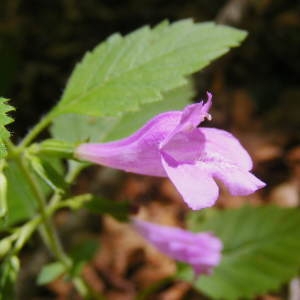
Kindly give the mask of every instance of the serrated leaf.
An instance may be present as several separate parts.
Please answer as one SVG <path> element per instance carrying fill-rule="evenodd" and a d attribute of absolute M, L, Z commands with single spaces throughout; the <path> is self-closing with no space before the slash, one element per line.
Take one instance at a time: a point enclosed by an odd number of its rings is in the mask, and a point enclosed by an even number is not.
<path fill-rule="evenodd" d="M 9 131 L 5 128 L 5 126 L 13 121 L 13 119 L 7 115 L 7 113 L 15 109 L 11 106 L 7 104 L 8 99 L 2 98 L 0 96 L 0 159 L 5 157 L 6 155 L 6 149 L 3 141 L 9 137 L 10 135 Z"/>
<path fill-rule="evenodd" d="M 124 37 L 119 34 L 114 34 L 90 52 L 85 55 L 83 59 L 76 67 L 68 83 L 61 100 L 54 111 L 56 115 L 68 112 L 73 113 L 85 114 L 93 116 L 114 116 L 124 112 L 137 110 L 141 104 L 162 100 L 162 93 L 184 85 L 186 81 L 186 76 L 202 69 L 213 60 L 227 52 L 230 48 L 238 45 L 247 34 L 243 31 L 212 23 L 200 23 L 196 24 L 191 20 L 183 20 L 170 24 L 166 21 L 153 28 L 146 26 L 139 29 Z"/>
<path fill-rule="evenodd" d="M 192 80 L 190 80 L 183 86 L 175 89 L 164 94 L 163 100 L 159 102 L 152 103 L 148 103 L 142 106 L 140 110 L 135 112 L 129 112 L 123 115 L 107 134 L 104 139 L 104 141 L 108 141 L 115 140 L 125 137 L 133 133 L 145 124 L 149 120 L 155 116 L 163 112 L 174 110 L 182 110 L 186 105 L 190 104 L 192 99 L 195 95 L 195 92 Z"/>
<path fill-rule="evenodd" d="M 65 272 L 65 267 L 62 263 L 58 262 L 53 262 L 55 263 L 51 263 L 44 266 L 38 276 L 37 281 L 38 284 L 41 285 L 47 284 L 51 282 L 61 275 Z"/>
<path fill-rule="evenodd" d="M 202 276 L 194 284 L 195 288 L 215 299 L 233 299 L 248 298 L 252 299 L 257 295 L 270 291 L 276 290 L 290 279 L 297 274 L 300 266 L 300 211 L 297 209 L 286 209 L 272 206 L 255 208 L 251 207 L 244 207 L 239 209 L 215 212 L 204 221 L 197 222 L 197 212 L 190 213 L 194 221 L 190 223 L 190 229 L 194 231 L 210 231 L 222 239 L 224 246 L 223 257 L 220 265 L 216 268 L 211 276 Z"/>
<path fill-rule="evenodd" d="M 127 136 L 135 131 L 153 117 L 162 112 L 170 110 L 180 110 L 190 102 L 195 93 L 191 79 L 187 84 L 181 87 L 167 93 L 165 93 L 163 101 L 143 105 L 139 111 L 126 113 L 119 117 L 95 117 L 72 114 L 63 115 L 54 119 L 51 129 L 52 137 L 73 143 L 78 143 L 87 141 L 96 142 L 112 140 Z"/>

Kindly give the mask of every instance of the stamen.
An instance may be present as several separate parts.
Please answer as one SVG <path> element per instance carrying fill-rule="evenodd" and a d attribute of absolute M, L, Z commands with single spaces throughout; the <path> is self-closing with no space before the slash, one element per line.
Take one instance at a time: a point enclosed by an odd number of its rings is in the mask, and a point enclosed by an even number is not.
<path fill-rule="evenodd" d="M 211 114 L 207 113 L 206 114 L 205 118 L 209 121 L 213 120 L 212 119 L 212 118 Z"/>

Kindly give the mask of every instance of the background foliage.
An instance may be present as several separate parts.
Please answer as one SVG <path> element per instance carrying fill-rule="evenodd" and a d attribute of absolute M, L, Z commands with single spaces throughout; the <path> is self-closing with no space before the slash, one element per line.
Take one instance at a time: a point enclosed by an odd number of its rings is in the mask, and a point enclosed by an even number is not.
<path fill-rule="evenodd" d="M 237 299 L 244 298 L 251 299 L 256 295 L 272 290 L 276 290 L 284 282 L 297 274 L 299 269 L 300 259 L 299 253 L 300 247 L 299 231 L 300 213 L 297 209 L 282 209 L 274 206 L 255 208 L 246 206 L 239 209 L 223 211 L 194 212 L 189 214 L 188 219 L 188 228 L 195 232 L 204 231 L 210 231 L 216 234 L 224 242 L 223 256 L 221 264 L 217 267 L 212 276 L 204 276 L 193 283 L 196 288 L 215 299 Z M 187 277 L 192 273 L 187 271 L 188 267 L 182 267 L 178 274 L 180 278 L 194 280 Z"/>

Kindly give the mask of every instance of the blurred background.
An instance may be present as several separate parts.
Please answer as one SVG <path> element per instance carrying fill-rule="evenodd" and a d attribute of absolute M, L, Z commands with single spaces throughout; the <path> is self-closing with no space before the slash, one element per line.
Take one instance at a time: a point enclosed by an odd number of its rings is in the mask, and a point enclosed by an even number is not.
<path fill-rule="evenodd" d="M 256 174 L 268 183 L 268 188 L 250 197 L 232 197 L 224 192 L 218 203 L 218 207 L 237 207 L 245 203 L 257 204 L 272 203 L 284 206 L 299 206 L 300 164 L 300 2 L 296 0 L 196 0 L 192 1 L 132 0 L 87 0 L 83 1 L 75 0 L 0 0 L 0 95 L 11 99 L 11 104 L 17 108 L 14 114 L 15 121 L 11 128 L 13 139 L 18 141 L 34 123 L 58 101 L 68 78 L 76 62 L 89 50 L 115 32 L 125 34 L 145 24 L 154 25 L 165 19 L 172 21 L 185 18 L 192 18 L 199 22 L 211 20 L 246 30 L 250 33 L 244 43 L 195 76 L 195 84 L 198 96 L 195 100 L 204 95 L 207 89 L 214 94 L 213 122 L 209 125 L 229 130 L 239 137 L 254 159 Z M 155 253 L 145 260 L 145 244 L 128 234 L 127 225 L 121 225 L 112 219 L 96 217 L 86 221 L 86 214 L 76 219 L 64 211 L 57 216 L 57 224 L 61 227 L 62 235 L 79 229 L 82 235 L 100 236 L 106 245 L 85 272 L 95 289 L 104 290 L 109 299 L 133 299 L 137 285 L 141 289 L 173 272 L 175 266 Z M 90 190 L 118 199 L 130 199 L 136 204 L 143 204 L 142 213 L 161 223 L 173 225 L 182 225 L 185 209 L 180 198 L 167 180 L 123 174 L 94 167 L 86 171 L 74 187 L 75 192 Z M 33 277 L 40 263 L 46 260 L 44 252 L 35 249 L 30 255 L 25 252 L 23 276 L 24 281 L 18 289 L 25 295 L 22 299 L 75 299 L 70 296 L 71 286 L 62 282 L 57 282 L 45 288 L 35 288 Z M 153 299 L 206 299 L 198 294 L 194 294 L 189 285 L 184 283 L 169 283 L 158 290 Z M 263 299 L 282 299 L 284 291 Z M 36 261 L 36 267 L 25 265 L 28 259 Z M 111 250 L 119 247 L 125 250 L 122 255 Z M 137 266 L 145 266 L 137 272 Z M 120 188 L 112 189 L 117 184 Z"/>

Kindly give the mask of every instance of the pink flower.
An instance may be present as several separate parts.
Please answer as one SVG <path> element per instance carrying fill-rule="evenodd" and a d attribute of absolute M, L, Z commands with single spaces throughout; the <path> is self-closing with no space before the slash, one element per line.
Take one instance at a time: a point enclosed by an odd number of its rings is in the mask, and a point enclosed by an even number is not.
<path fill-rule="evenodd" d="M 105 143 L 89 143 L 80 145 L 76 150 L 75 155 L 78 158 L 125 171 L 154 176 L 169 177 L 187 204 L 193 209 L 199 209 L 212 206 L 218 197 L 219 189 L 214 179 L 222 181 L 232 195 L 247 195 L 266 185 L 249 172 L 252 168 L 252 161 L 249 155 L 236 138 L 226 131 L 214 128 L 199 128 L 199 123 L 211 118 L 208 112 L 211 105 L 211 94 L 207 93 L 209 98 L 205 104 L 201 101 L 200 103 L 188 105 L 183 111 L 172 111 L 159 114 L 148 122 L 135 133 L 128 137 L 117 141 Z"/>
<path fill-rule="evenodd" d="M 215 266 L 219 265 L 221 258 L 221 251 L 223 247 L 222 242 L 216 237 L 210 233 L 194 233 L 181 229 L 173 227 L 157 225 L 152 223 L 134 219 L 133 224 L 134 228 L 148 241 L 160 251 L 170 257 L 176 260 L 188 263 L 193 267 L 196 275 L 205 274 L 210 274 Z"/>

